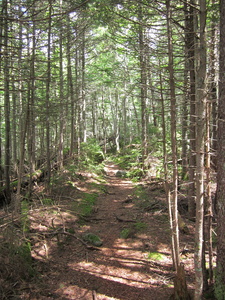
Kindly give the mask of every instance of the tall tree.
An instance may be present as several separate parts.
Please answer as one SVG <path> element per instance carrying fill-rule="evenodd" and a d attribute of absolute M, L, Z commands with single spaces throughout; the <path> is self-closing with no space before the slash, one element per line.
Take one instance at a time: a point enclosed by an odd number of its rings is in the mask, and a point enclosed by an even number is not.
<path fill-rule="evenodd" d="M 174 299 L 182 299 L 184 300 L 189 299 L 185 277 L 184 269 L 180 262 L 179 230 L 178 223 L 178 175 L 177 152 L 177 138 L 176 134 L 177 130 L 176 125 L 177 114 L 176 112 L 177 108 L 175 88 L 174 69 L 173 44 L 171 20 L 172 22 L 172 15 L 171 0 L 166 0 L 166 6 L 167 14 L 166 12 L 167 26 L 168 48 L 168 66 L 169 74 L 170 96 L 170 106 L 171 120 L 170 124 L 171 136 L 171 142 L 172 162 L 173 166 L 172 185 L 172 191 L 171 193 L 167 191 L 169 204 L 172 232 L 172 244 L 174 248 L 173 253 L 173 259 L 175 266 L 176 272 L 176 276 L 174 282 Z M 170 198 L 170 193 L 171 195 L 171 201 Z"/>
<path fill-rule="evenodd" d="M 200 7 L 199 16 L 199 41 L 198 46 L 197 53 L 196 96 L 196 166 L 196 214 L 195 237 L 195 300 L 201 299 L 203 291 L 203 248 L 204 232 L 203 228 L 204 224 L 204 174 L 205 130 L 205 123 L 206 101 L 207 94 L 206 87 L 206 0 L 199 0 Z"/>
<path fill-rule="evenodd" d="M 46 85 L 46 145 L 47 171 L 47 187 L 49 188 L 51 176 L 51 162 L 50 141 L 50 99 L 51 101 L 50 92 L 51 85 L 50 87 L 51 81 L 51 52 L 52 44 L 51 46 L 52 40 L 51 41 L 52 29 L 52 15 L 51 17 L 52 11 L 52 0 L 49 0 L 48 19 L 48 35 L 47 42 L 48 40 L 47 47 L 47 64 Z"/>
<path fill-rule="evenodd" d="M 140 87 L 141 107 L 141 111 L 142 133 L 142 159 L 143 163 L 146 157 L 147 153 L 147 109 L 146 105 L 147 97 L 147 76 L 145 48 L 145 29 L 143 25 L 143 8 L 141 4 L 138 11 L 139 25 L 138 35 L 139 39 L 139 52 L 140 74 Z"/>
<path fill-rule="evenodd" d="M 8 42 L 9 34 L 9 28 L 8 23 L 9 25 L 8 14 L 8 0 L 4 0 L 2 4 L 3 6 L 4 14 L 3 12 L 4 20 L 4 54 L 4 88 L 4 104 L 5 126 L 5 179 L 5 184 L 6 188 L 5 189 L 6 203 L 11 201 L 10 200 L 11 196 L 10 195 L 10 90 L 9 92 L 10 84 L 9 86 L 10 81 L 10 77 L 9 70 L 10 66 L 9 45 L 9 40 Z"/>
<path fill-rule="evenodd" d="M 186 93 L 188 94 L 190 110 L 189 121 L 189 138 L 190 142 L 189 153 L 189 171 L 188 173 L 189 177 L 188 202 L 188 206 L 189 218 L 193 219 L 195 216 L 195 194 L 196 196 L 195 187 L 195 175 L 196 157 L 195 153 L 196 147 L 196 130 L 195 132 L 196 124 L 196 107 L 195 74 L 195 35 L 196 5 L 195 0 L 190 0 L 189 2 L 184 4 L 185 16 L 186 37 L 185 41 L 187 62 L 188 74 L 189 82 Z"/>
<path fill-rule="evenodd" d="M 217 262 L 216 273 L 215 294 L 217 300 L 225 300 L 225 233 L 224 229 L 225 219 L 225 150 L 224 152 L 225 146 L 225 46 L 225 1 L 220 1 L 220 56 L 219 61 L 220 65 L 219 70 L 219 92 L 218 115 L 218 147 L 217 162 L 218 160 L 217 169 L 217 209 L 218 213 L 217 236 L 218 240 L 217 249 Z"/>

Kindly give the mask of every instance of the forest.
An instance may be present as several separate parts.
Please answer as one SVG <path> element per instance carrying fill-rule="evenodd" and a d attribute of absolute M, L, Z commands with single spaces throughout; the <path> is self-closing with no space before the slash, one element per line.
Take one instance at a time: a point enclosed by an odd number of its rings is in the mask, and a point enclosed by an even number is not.
<path fill-rule="evenodd" d="M 103 300 L 172 299 L 176 300 L 225 299 L 225 150 L 225 4 L 223 0 L 96 0 L 0 0 L 0 230 L 0 299 L 70 299 Z"/>

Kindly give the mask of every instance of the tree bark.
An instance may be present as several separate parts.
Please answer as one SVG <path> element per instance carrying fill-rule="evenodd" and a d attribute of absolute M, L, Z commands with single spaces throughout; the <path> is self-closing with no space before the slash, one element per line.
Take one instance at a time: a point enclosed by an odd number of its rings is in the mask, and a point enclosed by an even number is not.
<path fill-rule="evenodd" d="M 46 91 L 46 146 L 47 150 L 46 152 L 47 158 L 46 156 L 47 162 L 47 186 L 48 190 L 50 188 L 51 172 L 51 163 L 50 154 L 51 156 L 50 149 L 50 93 L 51 73 L 51 34 L 52 24 L 51 20 L 52 6 L 52 0 L 49 0 L 49 12 L 48 31 L 48 38 L 47 57 L 47 72 Z"/>
<path fill-rule="evenodd" d="M 200 14 L 199 18 L 200 24 L 200 38 L 198 46 L 197 67 L 198 67 L 196 76 L 197 80 L 196 85 L 196 116 L 197 120 L 196 125 L 196 214 L 195 237 L 195 256 L 194 260 L 195 264 L 195 300 L 201 299 L 203 291 L 203 268 L 202 266 L 203 260 L 204 222 L 204 166 L 205 126 L 206 94 L 206 24 L 206 0 L 200 0 L 199 5 L 200 3 Z"/>
<path fill-rule="evenodd" d="M 9 51 L 8 38 L 8 1 L 4 0 L 2 6 L 3 4 L 4 12 L 4 49 L 3 54 L 4 52 L 4 59 L 3 57 L 4 63 L 4 105 L 5 127 L 5 166 L 4 171 L 5 187 L 6 185 L 5 192 L 5 199 L 6 203 L 9 203 L 11 199 L 10 190 L 10 103 L 9 84 L 10 80 L 9 71 L 10 64 L 8 55 Z"/>
<path fill-rule="evenodd" d="M 59 75 L 60 79 L 59 84 L 59 89 L 60 107 L 62 111 L 61 110 L 59 125 L 59 143 L 58 156 L 58 160 L 59 168 L 62 169 L 63 165 L 63 154 L 64 138 L 64 134 L 63 136 L 64 130 L 64 121 L 65 121 L 64 117 L 64 113 L 63 104 L 64 106 L 63 99 L 64 93 L 63 86 L 64 88 L 63 82 L 64 84 L 63 77 L 63 31 L 62 29 L 63 23 L 62 19 L 60 22 L 59 45 Z M 60 0 L 60 10 L 62 13 L 62 0 Z"/>
<path fill-rule="evenodd" d="M 141 107 L 141 116 L 142 132 L 141 137 L 142 135 L 142 161 L 144 164 L 144 159 L 146 158 L 147 154 L 147 111 L 146 107 L 147 89 L 147 74 L 145 56 L 144 34 L 144 30 L 142 24 L 143 13 L 143 9 L 141 5 L 140 4 L 139 11 L 139 23 L 140 21 L 139 30 L 139 53 L 140 73 L 140 87 Z"/>
<path fill-rule="evenodd" d="M 187 9 L 186 16 L 186 43 L 188 66 L 189 75 L 190 81 L 189 96 L 190 101 L 189 134 L 190 145 L 189 156 L 189 178 L 188 199 L 188 208 L 189 218 L 191 219 L 195 218 L 196 199 L 195 182 L 196 155 L 196 130 L 195 132 L 196 126 L 196 99 L 195 76 L 195 18 L 195 0 L 190 0 L 189 5 L 185 8 Z"/>
<path fill-rule="evenodd" d="M 220 1 L 220 57 L 219 61 L 220 63 L 219 92 L 218 115 L 218 151 L 217 158 L 218 156 L 217 173 L 217 209 L 218 213 L 217 220 L 217 236 L 218 240 L 217 245 L 217 260 L 216 273 L 215 294 L 217 300 L 224 300 L 225 298 L 225 233 L 224 227 L 225 221 L 225 150 L 224 152 L 225 146 L 225 85 L 225 24 L 225 1 Z"/>
<path fill-rule="evenodd" d="M 170 103 L 171 123 L 171 149 L 172 153 L 173 171 L 172 187 L 171 202 L 171 210 L 173 229 L 172 234 L 172 238 L 174 241 L 174 252 L 175 250 L 174 256 L 175 268 L 177 272 L 180 265 L 179 244 L 179 239 L 178 216 L 177 200 L 178 184 L 178 179 L 177 156 L 177 152 L 176 129 L 176 107 L 175 84 L 174 77 L 173 54 L 172 34 L 171 27 L 171 13 L 170 0 L 166 0 L 167 14 L 167 25 L 168 47 L 168 56 L 169 62 L 168 67 L 169 71 L 170 93 L 170 99 L 171 105 Z"/>

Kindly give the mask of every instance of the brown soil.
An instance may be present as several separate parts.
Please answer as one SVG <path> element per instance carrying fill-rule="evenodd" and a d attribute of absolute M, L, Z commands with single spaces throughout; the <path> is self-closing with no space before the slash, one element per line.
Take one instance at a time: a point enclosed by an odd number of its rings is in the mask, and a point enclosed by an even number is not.
<path fill-rule="evenodd" d="M 18 284 L 17 298 L 14 294 L 13 299 L 43 299 L 122 300 L 148 300 L 152 299 L 167 300 L 173 292 L 173 282 L 174 272 L 172 266 L 170 244 L 170 235 L 167 212 L 163 205 L 156 210 L 147 209 L 137 205 L 134 194 L 135 184 L 127 179 L 119 178 L 114 175 L 119 168 L 112 163 L 108 163 L 105 168 L 106 174 L 106 191 L 100 194 L 92 214 L 82 224 L 72 208 L 73 200 L 79 198 L 79 191 L 88 191 L 93 178 L 86 176 L 86 182 L 75 183 L 77 188 L 57 189 L 58 205 L 51 206 L 34 207 L 30 214 L 30 220 L 32 228 L 33 240 L 32 254 L 38 274 L 36 278 L 31 279 L 29 283 L 24 280 Z M 191 250 L 186 256 L 182 256 L 189 286 L 189 290 L 193 288 L 192 282 L 193 276 L 193 254 Z M 81 237 L 84 232 L 90 232 L 98 235 L 103 240 L 103 245 L 98 248 L 82 242 Z M 149 197 L 157 199 L 156 203 L 165 201 L 163 189 L 153 184 L 149 190 Z M 193 242 L 192 229 L 189 225 L 189 234 L 181 234 L 181 248 L 193 248 Z M 129 230 L 128 239 L 123 236 L 124 228 Z M 148 253 L 161 253 L 160 258 L 155 258 Z"/>

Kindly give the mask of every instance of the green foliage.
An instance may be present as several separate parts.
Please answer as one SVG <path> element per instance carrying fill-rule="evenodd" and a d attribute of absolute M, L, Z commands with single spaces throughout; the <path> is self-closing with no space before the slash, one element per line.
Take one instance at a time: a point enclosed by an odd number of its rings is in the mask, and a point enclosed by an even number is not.
<path fill-rule="evenodd" d="M 129 170 L 129 171 L 132 176 L 132 167 L 134 171 L 133 176 L 135 173 L 135 168 L 139 169 L 140 165 L 140 159 L 139 159 L 141 156 L 141 149 L 140 145 L 130 145 L 130 146 L 123 149 L 120 153 L 120 154 L 115 157 L 115 163 L 118 164 L 121 169 Z"/>
<path fill-rule="evenodd" d="M 95 189 L 101 192 L 102 193 L 106 193 L 107 191 L 107 186 L 103 183 L 105 183 L 105 181 L 102 183 L 91 182 L 90 184 L 91 188 Z M 101 182 L 103 180 L 99 181 Z"/>
<path fill-rule="evenodd" d="M 134 237 L 134 236 L 137 232 L 141 232 L 145 230 L 147 228 L 147 224 L 142 222 L 136 222 L 136 223 L 132 225 L 129 227 L 122 229 L 122 231 L 120 233 L 120 237 L 124 239 L 130 238 Z"/>
<path fill-rule="evenodd" d="M 131 178 L 136 180 L 136 181 L 143 177 L 144 173 L 143 169 L 139 168 L 135 168 L 131 169 L 131 170 L 127 172 L 127 177 Z"/>
<path fill-rule="evenodd" d="M 134 195 L 135 195 L 137 199 L 143 200 L 147 200 L 147 194 L 146 189 L 142 186 L 144 185 L 136 185 L 134 191 Z"/>
<path fill-rule="evenodd" d="M 126 239 L 131 237 L 132 232 L 131 228 L 125 228 L 120 232 L 120 236 L 122 239 Z"/>
<path fill-rule="evenodd" d="M 157 252 L 151 252 L 149 253 L 148 254 L 148 259 L 155 261 L 163 261 L 167 258 L 166 257 L 164 254 Z"/>
<path fill-rule="evenodd" d="M 17 254 L 24 259 L 24 261 L 28 262 L 30 264 L 32 263 L 31 250 L 31 246 L 29 242 L 23 242 L 23 243 L 14 249 L 15 253 Z"/>
<path fill-rule="evenodd" d="M 28 215 L 29 209 L 29 202 L 27 200 L 23 200 L 22 202 L 21 200 L 21 222 L 22 228 L 24 233 L 29 232 L 30 228 L 30 223 Z"/>
<path fill-rule="evenodd" d="M 89 139 L 86 143 L 82 143 L 81 146 L 81 158 L 80 160 L 81 164 L 85 165 L 86 166 L 95 166 L 103 162 L 104 158 L 104 155 L 102 150 L 98 143 L 97 143 L 95 139 Z"/>
<path fill-rule="evenodd" d="M 81 216 L 86 217 L 90 216 L 93 210 L 93 208 L 97 200 L 98 194 L 96 193 L 84 193 L 83 198 L 80 204 L 79 205 L 80 214 Z"/>
<path fill-rule="evenodd" d="M 36 271 L 33 265 L 33 261 L 31 253 L 31 245 L 29 241 L 24 239 L 17 236 L 15 231 L 7 232 L 11 235 L 6 237 L 5 241 L 1 243 L 0 250 L 0 262 L 2 267 L 1 270 L 2 274 L 5 278 L 10 279 L 16 281 L 21 279 L 21 278 L 25 280 L 29 280 L 36 275 Z"/>
<path fill-rule="evenodd" d="M 215 285 L 214 283 L 215 296 L 217 300 L 225 300 L 225 285 L 223 276 L 221 274 L 224 270 L 224 266 L 218 265 L 216 270 L 215 277 Z"/>
<path fill-rule="evenodd" d="M 99 236 L 95 234 L 91 233 L 85 233 L 83 236 L 83 240 L 87 242 L 92 244 L 93 245 L 98 247 L 102 246 L 103 243 Z"/>
<path fill-rule="evenodd" d="M 54 205 L 54 200 L 50 198 L 43 198 L 41 201 L 42 205 L 44 205 L 49 206 Z"/>
<path fill-rule="evenodd" d="M 138 222 L 134 224 L 134 226 L 137 232 L 138 231 L 143 231 L 147 228 L 147 224 L 142 222 Z"/>
<path fill-rule="evenodd" d="M 71 234 L 74 234 L 75 232 L 74 228 L 70 228 L 66 229 L 66 233 L 67 232 Z"/>

